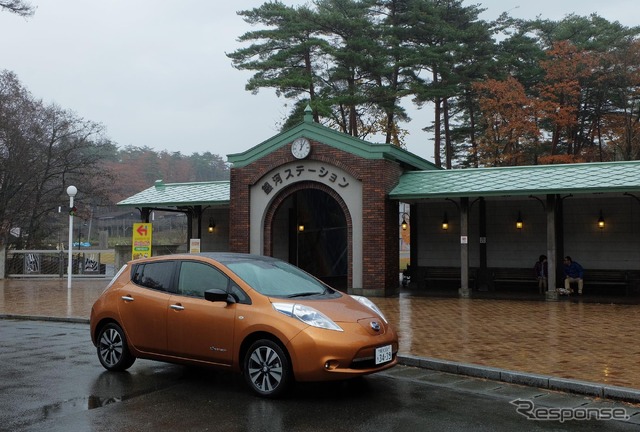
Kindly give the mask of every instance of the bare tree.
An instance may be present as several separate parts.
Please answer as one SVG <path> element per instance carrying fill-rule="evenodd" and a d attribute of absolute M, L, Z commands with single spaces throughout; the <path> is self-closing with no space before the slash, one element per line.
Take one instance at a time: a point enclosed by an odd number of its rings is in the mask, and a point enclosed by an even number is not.
<path fill-rule="evenodd" d="M 35 12 L 35 7 L 28 3 L 22 0 L 0 0 L 0 10 L 7 10 L 12 13 L 25 17 L 32 16 Z"/>
<path fill-rule="evenodd" d="M 40 100 L 34 99 L 28 91 L 22 87 L 14 73 L 0 70 L 0 245 L 8 243 L 10 232 L 19 233 L 21 246 L 35 247 L 41 245 L 56 224 L 58 208 L 66 203 L 66 188 L 69 184 L 82 185 L 81 192 L 78 196 L 78 207 L 90 208 L 106 196 L 107 189 L 112 182 L 102 163 L 106 153 L 113 153 L 114 146 L 104 136 L 104 128 L 99 124 L 80 118 L 72 112 L 51 104 L 47 105 Z"/>

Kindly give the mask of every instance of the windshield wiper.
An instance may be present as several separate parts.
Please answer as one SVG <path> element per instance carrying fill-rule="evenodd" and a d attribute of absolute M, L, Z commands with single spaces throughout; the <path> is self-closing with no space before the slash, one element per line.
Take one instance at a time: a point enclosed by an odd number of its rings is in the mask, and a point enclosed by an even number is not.
<path fill-rule="evenodd" d="M 288 298 L 303 297 L 307 296 L 320 295 L 324 294 L 325 293 L 315 292 L 305 292 L 301 293 L 298 293 L 287 296 Z"/>

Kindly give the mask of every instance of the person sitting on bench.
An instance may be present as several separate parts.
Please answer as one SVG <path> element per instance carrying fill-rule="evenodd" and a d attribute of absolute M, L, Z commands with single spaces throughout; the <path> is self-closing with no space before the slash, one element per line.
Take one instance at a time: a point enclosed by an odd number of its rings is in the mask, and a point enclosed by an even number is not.
<path fill-rule="evenodd" d="M 572 260 L 571 256 L 566 256 L 564 259 L 564 274 L 565 278 L 564 280 L 565 288 L 568 292 L 572 292 L 571 287 L 571 283 L 578 283 L 578 294 L 582 296 L 583 290 L 583 274 L 584 272 L 582 266 L 578 263 Z"/>
<path fill-rule="evenodd" d="M 548 276 L 548 266 L 547 257 L 544 255 L 540 255 L 539 260 L 535 263 L 534 267 L 534 271 L 538 282 L 539 293 L 541 294 L 547 292 Z"/>

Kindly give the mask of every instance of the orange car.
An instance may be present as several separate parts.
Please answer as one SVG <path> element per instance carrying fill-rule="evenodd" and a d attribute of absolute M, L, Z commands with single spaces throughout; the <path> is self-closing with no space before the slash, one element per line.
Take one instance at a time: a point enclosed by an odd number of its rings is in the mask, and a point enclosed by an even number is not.
<path fill-rule="evenodd" d="M 262 396 L 277 397 L 294 381 L 316 381 L 344 379 L 373 373 L 395 366 L 399 339 L 378 308 L 365 297 L 347 295 L 335 290 L 294 266 L 271 257 L 229 253 L 203 253 L 165 256 L 130 261 L 118 273 L 92 307 L 90 320 L 91 336 L 101 363 L 108 370 L 121 371 L 130 367 L 137 357 L 193 365 L 207 365 L 243 373 L 250 388 Z"/>

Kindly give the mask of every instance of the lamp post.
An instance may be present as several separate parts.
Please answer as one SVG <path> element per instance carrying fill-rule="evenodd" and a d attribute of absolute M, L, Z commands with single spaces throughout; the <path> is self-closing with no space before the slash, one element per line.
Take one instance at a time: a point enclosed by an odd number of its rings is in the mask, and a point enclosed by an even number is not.
<path fill-rule="evenodd" d="M 68 252 L 68 266 L 67 270 L 68 276 L 68 282 L 67 287 L 71 289 L 72 271 L 72 254 L 73 232 L 73 218 L 74 198 L 77 193 L 77 188 L 74 186 L 69 186 L 67 189 L 67 193 L 70 199 L 69 214 L 69 229 Z"/>

